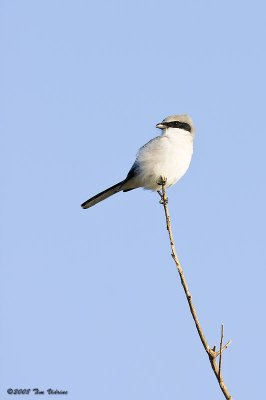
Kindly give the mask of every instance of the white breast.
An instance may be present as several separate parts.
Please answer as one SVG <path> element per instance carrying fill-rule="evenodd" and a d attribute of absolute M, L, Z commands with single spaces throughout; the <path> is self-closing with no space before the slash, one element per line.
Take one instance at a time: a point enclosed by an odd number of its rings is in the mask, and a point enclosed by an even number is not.
<path fill-rule="evenodd" d="M 184 175 L 188 168 L 190 163 L 193 151 L 193 138 L 190 133 L 180 129 L 167 129 L 164 134 L 152 140 L 140 149 L 136 161 L 138 169 L 138 184 L 146 189 L 155 190 L 160 190 L 161 187 L 157 183 L 161 175 L 162 176 L 167 178 L 166 188 L 172 185 L 175 183 Z"/>

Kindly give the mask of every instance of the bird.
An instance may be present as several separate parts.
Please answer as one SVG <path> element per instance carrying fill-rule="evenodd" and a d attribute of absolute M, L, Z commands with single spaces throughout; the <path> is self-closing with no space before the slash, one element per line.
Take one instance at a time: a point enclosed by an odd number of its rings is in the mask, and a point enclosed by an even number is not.
<path fill-rule="evenodd" d="M 189 167 L 193 152 L 193 144 L 195 133 L 193 122 L 191 118 L 188 114 L 183 114 L 179 115 L 170 115 L 155 126 L 162 131 L 160 135 L 152 139 L 139 149 L 135 161 L 124 180 L 95 195 L 80 205 L 83 209 L 87 209 L 115 194 L 121 191 L 127 192 L 140 187 L 153 191 L 157 191 L 160 195 L 161 184 L 159 184 L 161 178 L 165 179 L 165 188 L 172 186 L 185 174 Z"/>

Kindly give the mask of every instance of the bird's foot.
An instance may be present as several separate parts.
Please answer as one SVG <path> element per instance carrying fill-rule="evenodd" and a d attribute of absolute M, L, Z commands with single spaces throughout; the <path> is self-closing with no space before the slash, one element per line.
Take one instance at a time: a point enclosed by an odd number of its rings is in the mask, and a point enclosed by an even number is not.
<path fill-rule="evenodd" d="M 166 195 L 165 189 L 166 181 L 167 183 L 167 178 L 162 176 L 161 175 L 157 183 L 159 185 L 163 188 L 162 189 L 161 192 L 159 189 L 157 192 L 159 195 L 161 199 L 160 202 L 160 204 L 166 204 L 168 203 L 168 199 Z"/>
<path fill-rule="evenodd" d="M 167 178 L 163 176 L 160 176 L 159 180 L 158 180 L 157 184 L 161 186 L 165 186 L 166 182 L 167 182 Z"/>

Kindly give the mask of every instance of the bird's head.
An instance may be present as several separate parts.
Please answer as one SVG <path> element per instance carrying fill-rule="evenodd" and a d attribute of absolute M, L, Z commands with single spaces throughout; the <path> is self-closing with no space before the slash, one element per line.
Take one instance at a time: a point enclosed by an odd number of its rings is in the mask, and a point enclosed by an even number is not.
<path fill-rule="evenodd" d="M 165 118 L 162 122 L 157 124 L 156 127 L 157 128 L 165 130 L 170 128 L 173 129 L 181 129 L 189 133 L 194 137 L 195 132 L 193 122 L 191 118 L 188 114 L 183 114 L 181 115 L 172 115 Z"/>

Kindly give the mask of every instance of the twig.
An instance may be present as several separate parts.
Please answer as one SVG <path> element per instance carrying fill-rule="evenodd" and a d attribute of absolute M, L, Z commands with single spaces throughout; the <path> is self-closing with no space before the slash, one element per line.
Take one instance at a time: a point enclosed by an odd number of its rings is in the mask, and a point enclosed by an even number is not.
<path fill-rule="evenodd" d="M 215 346 L 211 349 L 205 337 L 201 326 L 194 306 L 192 300 L 192 296 L 190 292 L 185 278 L 183 269 L 182 268 L 177 255 L 171 226 L 169 210 L 168 205 L 168 199 L 166 193 L 165 186 L 166 182 L 166 178 L 160 177 L 158 184 L 162 187 L 162 191 L 158 192 L 161 198 L 161 204 L 163 204 L 165 215 L 166 221 L 166 225 L 169 237 L 171 249 L 171 254 L 174 261 L 180 277 L 181 283 L 183 287 L 193 319 L 201 341 L 204 348 L 207 353 L 214 373 L 217 379 L 221 389 L 224 395 L 227 400 L 232 400 L 232 397 L 229 392 L 224 382 L 221 372 L 221 362 L 222 352 L 230 345 L 231 341 L 230 341 L 222 348 L 223 331 L 220 346 L 220 350 L 216 352 L 216 348 Z M 219 363 L 218 367 L 216 360 L 217 356 L 220 356 Z"/>
<path fill-rule="evenodd" d="M 220 344 L 219 365 L 219 369 L 218 376 L 220 380 L 221 378 L 221 374 L 222 358 L 222 350 L 223 346 L 224 330 L 224 326 L 222 323 L 221 328 L 221 337 Z"/>
<path fill-rule="evenodd" d="M 223 351 L 227 349 L 230 345 L 232 342 L 231 338 L 223 347 L 221 352 L 223 353 Z"/>

